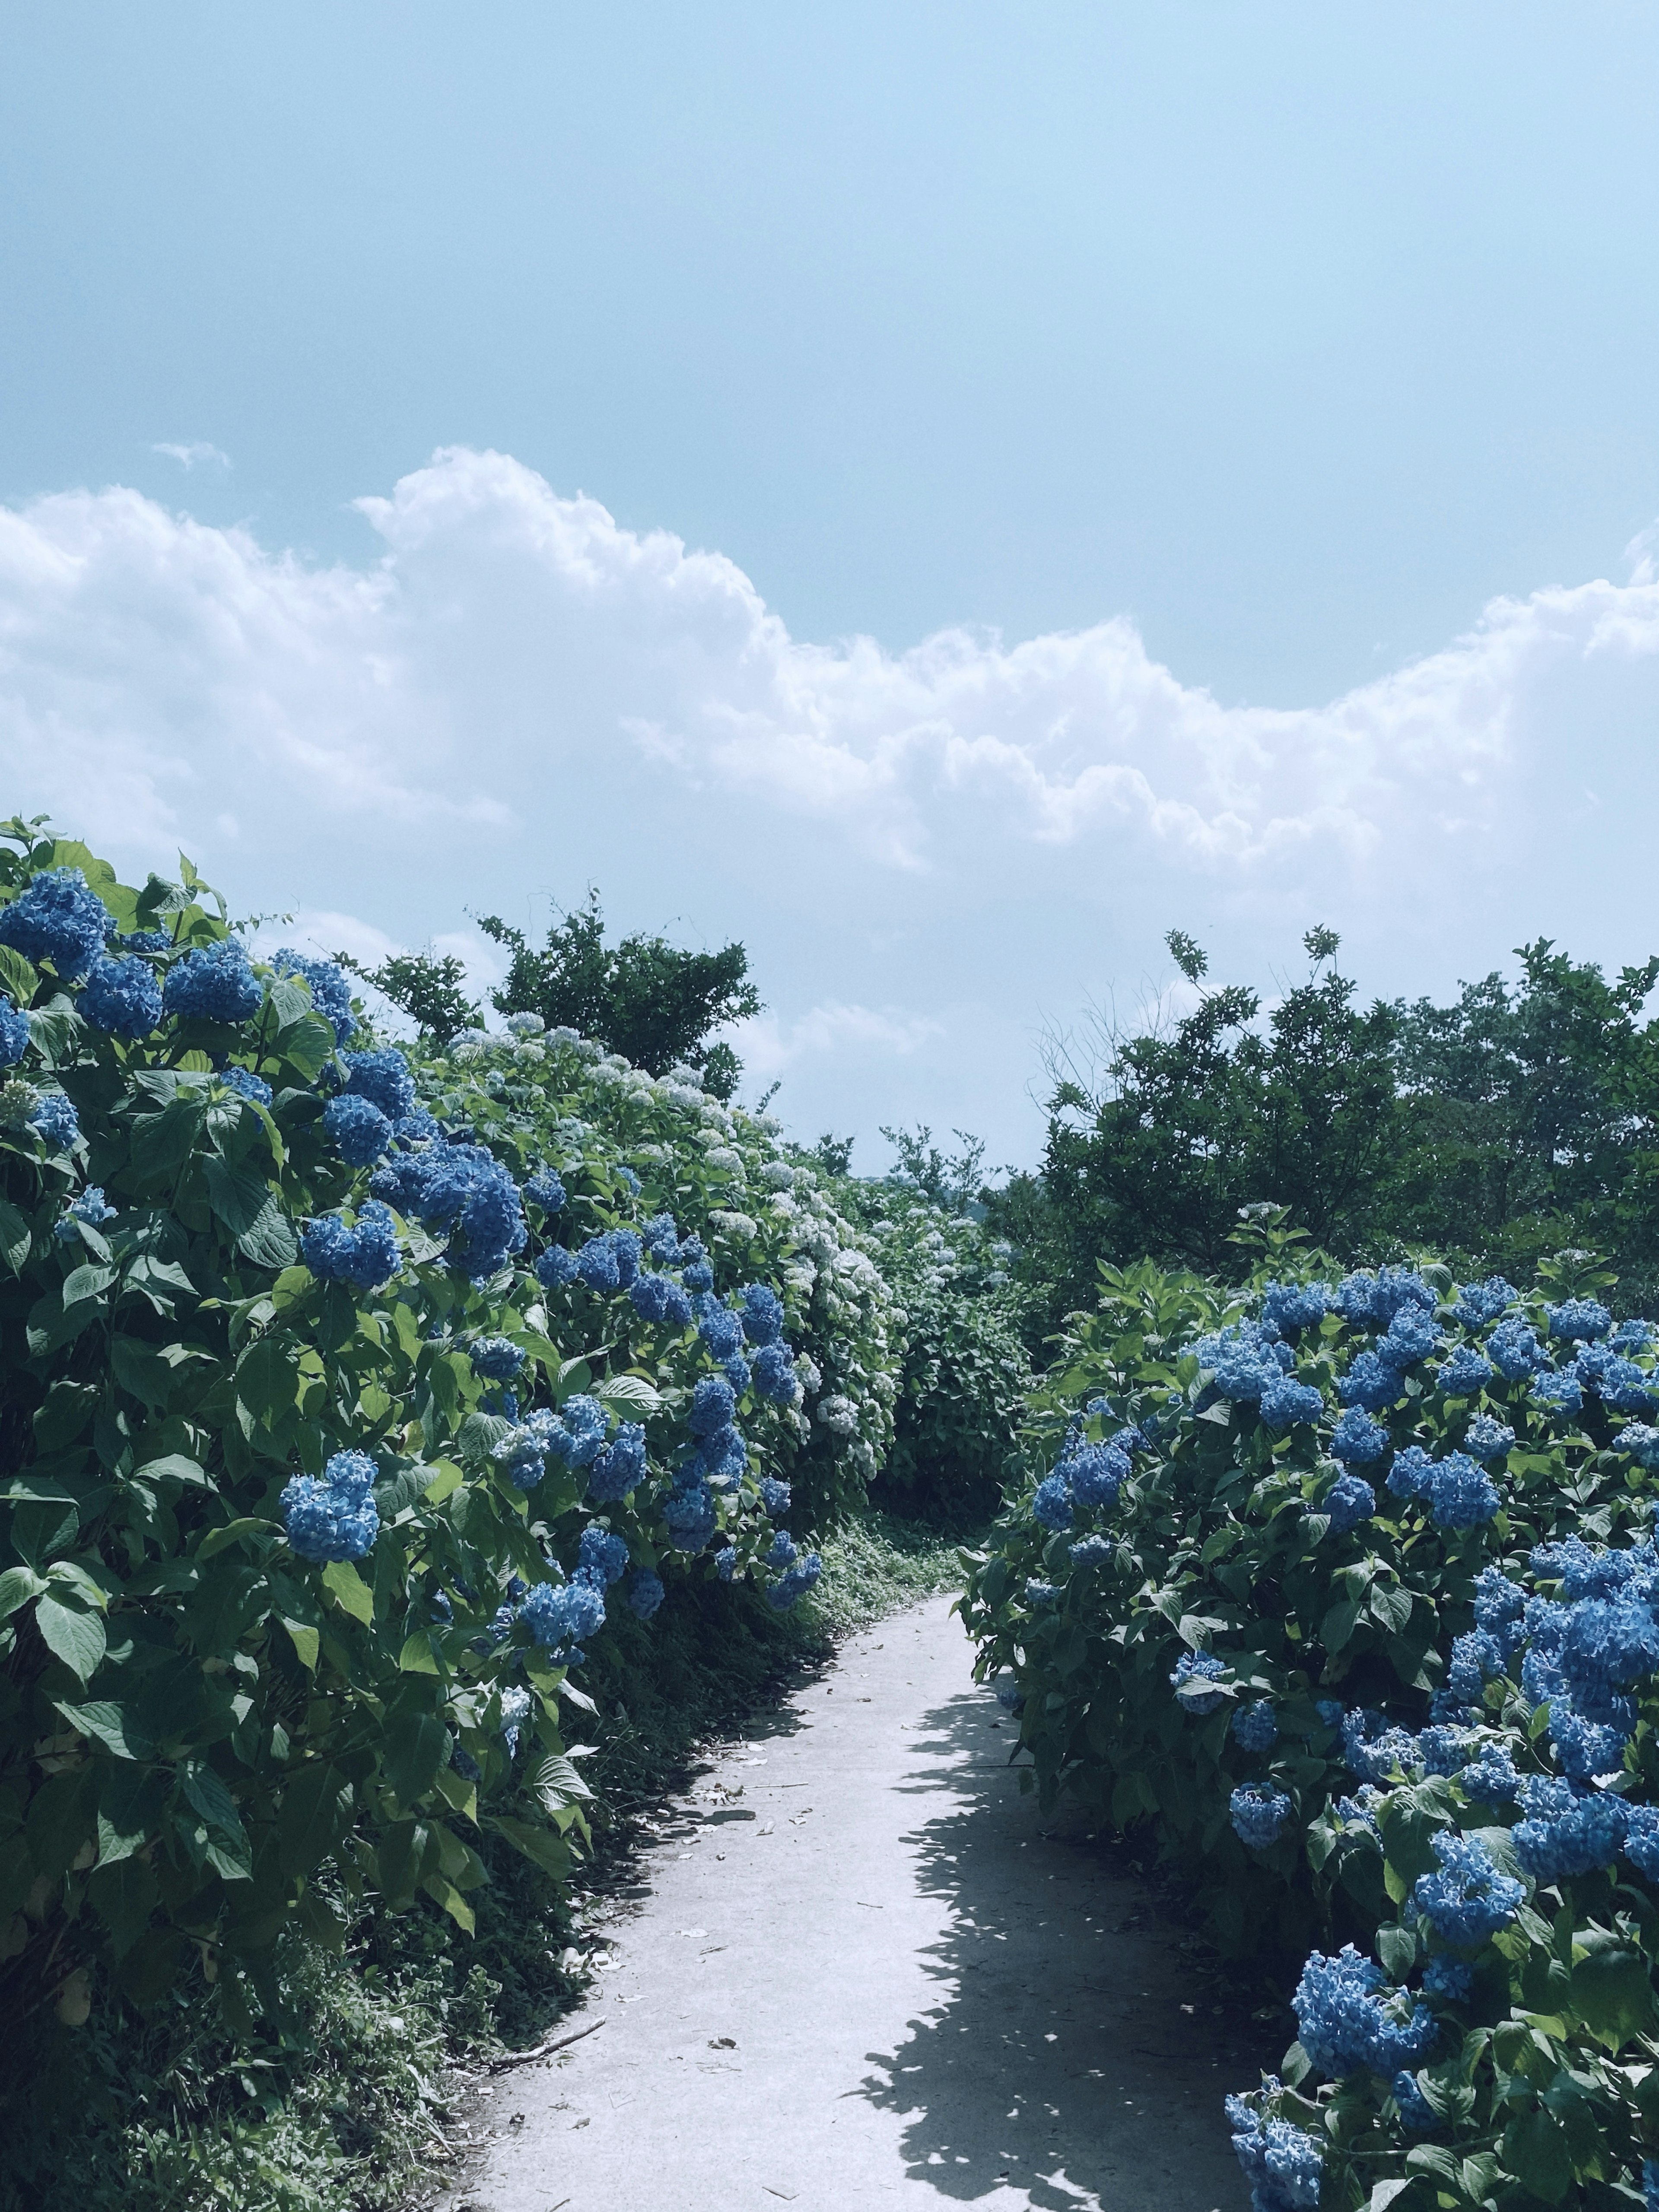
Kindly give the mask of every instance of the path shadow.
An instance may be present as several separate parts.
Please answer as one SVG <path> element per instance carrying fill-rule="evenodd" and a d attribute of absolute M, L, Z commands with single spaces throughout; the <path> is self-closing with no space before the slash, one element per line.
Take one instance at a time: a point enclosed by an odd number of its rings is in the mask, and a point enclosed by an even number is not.
<path fill-rule="evenodd" d="M 874 2070 L 852 2092 L 902 2118 L 907 2178 L 962 2203 L 1012 2188 L 1036 2212 L 1072 2212 L 1093 2203 L 1143 2212 L 1236 2212 L 1248 2201 L 1220 2108 L 1224 2091 L 1252 2085 L 1283 2049 L 1214 2002 L 1198 1942 L 1161 1919 L 1145 1886 L 1114 1866 L 1079 1822 L 1045 1821 L 1007 1764 L 1013 1735 L 988 1692 L 957 1695 L 922 1717 L 908 1790 L 955 1802 L 907 1838 L 920 1850 L 920 1888 L 950 1908 L 950 1932 L 921 1954 L 939 1996 L 896 2050 L 866 2054 Z"/>

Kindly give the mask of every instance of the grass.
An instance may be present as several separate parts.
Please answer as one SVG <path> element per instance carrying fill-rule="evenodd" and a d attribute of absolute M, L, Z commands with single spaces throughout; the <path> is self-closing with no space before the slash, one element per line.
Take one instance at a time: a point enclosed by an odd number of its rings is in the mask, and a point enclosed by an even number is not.
<path fill-rule="evenodd" d="M 279 2014 L 240 2040 L 226 2031 L 211 1988 L 194 1978 L 146 2017 L 106 1998 L 79 2031 L 52 2027 L 0 2087 L 0 2212 L 393 2212 L 428 2203 L 442 2179 L 432 2160 L 457 2129 L 445 2081 L 489 2051 L 532 2045 L 580 1990 L 570 1897 L 509 1848 L 491 1844 L 474 1939 L 423 1903 L 403 1916 L 361 1911 L 340 1959 L 292 1930 L 278 1949 Z M 822 1544 L 824 1575 L 789 1616 L 775 1615 L 750 1591 L 714 1583 L 678 1589 L 648 1627 L 623 1607 L 593 1650 L 583 1680 L 601 1713 L 585 1773 L 593 1790 L 594 1876 L 628 1844 L 638 1816 L 673 1785 L 693 1747 L 771 1702 L 803 1667 L 827 1658 L 840 1636 L 959 1582 L 956 1540 L 919 1525 L 871 1512 Z"/>

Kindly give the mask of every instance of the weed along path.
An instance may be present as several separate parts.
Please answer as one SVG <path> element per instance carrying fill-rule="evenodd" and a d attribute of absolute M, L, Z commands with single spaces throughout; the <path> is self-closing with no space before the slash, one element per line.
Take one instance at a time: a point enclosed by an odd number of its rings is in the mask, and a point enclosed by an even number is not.
<path fill-rule="evenodd" d="M 604 1925 L 611 1963 L 563 2034 L 602 2018 L 605 2026 L 550 2059 L 500 2077 L 488 2160 L 459 2201 L 493 2212 L 604 2212 L 647 2203 L 667 2212 L 861 2212 L 867 2205 L 971 2206 L 989 2212 L 1238 2212 L 1247 2197 L 1219 2108 L 1222 2092 L 1256 2078 L 1248 2058 L 1220 2045 L 1206 1999 L 1170 1931 L 1151 1925 L 1144 1893 L 1081 1844 L 1046 1833 L 1006 1764 L 1012 1734 L 992 1695 L 971 1683 L 967 1639 L 941 1597 L 849 1639 L 832 1668 L 702 1766 Z"/>

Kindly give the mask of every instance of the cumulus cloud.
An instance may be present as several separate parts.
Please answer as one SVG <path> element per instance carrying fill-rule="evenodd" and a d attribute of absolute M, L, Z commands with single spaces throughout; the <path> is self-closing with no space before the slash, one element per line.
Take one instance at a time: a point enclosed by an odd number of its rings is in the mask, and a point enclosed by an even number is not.
<path fill-rule="evenodd" d="M 221 858 L 243 903 L 305 904 L 408 943 L 542 893 L 568 902 L 592 878 L 629 924 L 746 937 L 777 1012 L 748 1042 L 751 1061 L 827 1087 L 878 1065 L 941 1125 L 953 1110 L 926 1088 L 946 1070 L 1022 1087 L 1035 1024 L 1144 966 L 1168 924 L 1208 916 L 1282 961 L 1310 920 L 1331 919 L 1387 955 L 1476 927 L 1515 944 L 1545 852 L 1582 908 L 1609 896 L 1608 836 L 1631 842 L 1647 804 L 1659 683 L 1659 585 L 1647 536 L 1631 547 L 1631 580 L 1561 585 L 1492 603 L 1445 648 L 1318 707 L 1227 706 L 1153 659 L 1126 619 L 1018 641 L 952 629 L 895 653 L 863 637 L 826 645 L 795 638 L 733 562 L 665 532 L 625 530 L 596 499 L 563 496 L 509 456 L 449 449 L 361 508 L 380 542 L 367 565 L 310 565 L 235 528 L 209 528 L 127 489 L 60 494 L 0 512 L 0 751 L 9 804 L 52 813 L 136 867 L 181 843 L 206 866 Z"/>

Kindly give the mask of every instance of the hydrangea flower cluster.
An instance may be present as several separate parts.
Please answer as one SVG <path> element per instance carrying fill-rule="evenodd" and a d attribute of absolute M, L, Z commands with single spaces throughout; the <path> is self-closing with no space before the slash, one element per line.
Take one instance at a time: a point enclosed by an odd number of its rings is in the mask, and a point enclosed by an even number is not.
<path fill-rule="evenodd" d="M 54 1233 L 59 1240 L 67 1243 L 78 1241 L 81 1224 L 98 1230 L 117 1217 L 118 1210 L 106 1200 L 105 1191 L 99 1186 L 88 1186 L 67 1205 L 64 1214 L 56 1224 Z"/>
<path fill-rule="evenodd" d="M 1188 1686 L 1195 1681 L 1212 1680 L 1224 1677 L 1227 1670 L 1223 1662 L 1209 1652 L 1183 1652 L 1169 1678 L 1186 1711 L 1201 1717 L 1217 1710 L 1226 1700 L 1220 1692 L 1193 1691 Z"/>
<path fill-rule="evenodd" d="M 282 1492 L 281 1509 L 289 1543 L 298 1557 L 313 1563 L 354 1560 L 364 1558 L 372 1548 L 379 1531 L 379 1514 L 372 1493 L 376 1472 L 373 1460 L 362 1451 L 349 1450 L 335 1454 L 327 1462 L 321 1480 L 304 1474 L 290 1479 Z"/>
<path fill-rule="evenodd" d="M 486 1281 L 525 1246 L 528 1235 L 516 1184 L 505 1167 L 483 1146 L 436 1140 L 415 1150 L 400 1149 L 371 1179 L 371 1191 L 431 1231 L 447 1231 L 451 1263 L 476 1281 Z"/>
<path fill-rule="evenodd" d="M 84 1019 L 117 1038 L 131 1042 L 152 1034 L 163 1017 L 163 992 L 149 962 L 135 953 L 118 959 L 100 957 L 92 965 L 76 1006 Z"/>
<path fill-rule="evenodd" d="M 1317 2139 L 1281 2118 L 1263 2116 L 1244 2098 L 1231 2095 L 1225 2100 L 1226 2116 L 1232 2130 L 1231 2142 L 1252 2192 L 1253 2212 L 1316 2212 L 1320 2203 L 1322 2153 Z M 1269 2077 L 1261 2094 L 1264 2101 L 1282 2093 L 1277 2077 Z"/>
<path fill-rule="evenodd" d="M 1291 1809 L 1291 1800 L 1267 1784 L 1253 1783 L 1236 1787 L 1230 1797 L 1230 1818 L 1234 1831 L 1249 1850 L 1266 1850 L 1279 1838 Z"/>
<path fill-rule="evenodd" d="M 13 1066 L 21 1060 L 32 1040 L 32 1032 L 27 1014 L 16 1008 L 9 994 L 0 993 L 0 1067 Z"/>
<path fill-rule="evenodd" d="M 307 1221 L 300 1237 L 301 1257 L 318 1279 L 345 1281 L 363 1291 L 372 1291 L 401 1273 L 402 1261 L 395 1218 L 386 1204 L 370 1199 L 358 1210 L 355 1222 L 349 1224 L 341 1214 L 326 1215 Z"/>
<path fill-rule="evenodd" d="M 85 975 L 116 931 L 115 919 L 89 887 L 83 872 L 79 867 L 57 867 L 37 873 L 21 893 L 0 908 L 0 941 L 37 964 L 48 959 L 64 981 L 76 981 Z"/>
<path fill-rule="evenodd" d="M 277 975 L 298 977 L 309 986 L 313 1007 L 333 1026 L 337 1045 L 344 1046 L 356 1032 L 358 1024 L 352 1008 L 350 981 L 343 969 L 333 961 L 306 956 L 291 948 L 282 948 L 272 957 L 271 964 Z"/>
<path fill-rule="evenodd" d="M 237 1025 L 254 1016 L 262 1002 L 263 989 L 240 939 L 228 937 L 208 947 L 191 950 L 169 969 L 163 988 L 164 1011 L 175 1018 Z"/>
<path fill-rule="evenodd" d="M 1334 1959 L 1315 1951 L 1307 1960 L 1293 2000 L 1300 2043 L 1320 2071 L 1336 2080 L 1366 2067 L 1388 2079 L 1425 2059 L 1433 2049 L 1439 2032 L 1433 2014 L 1420 2002 L 1407 2011 L 1406 2000 L 1382 1994 L 1386 1981 L 1379 1967 L 1349 1944 Z"/>

